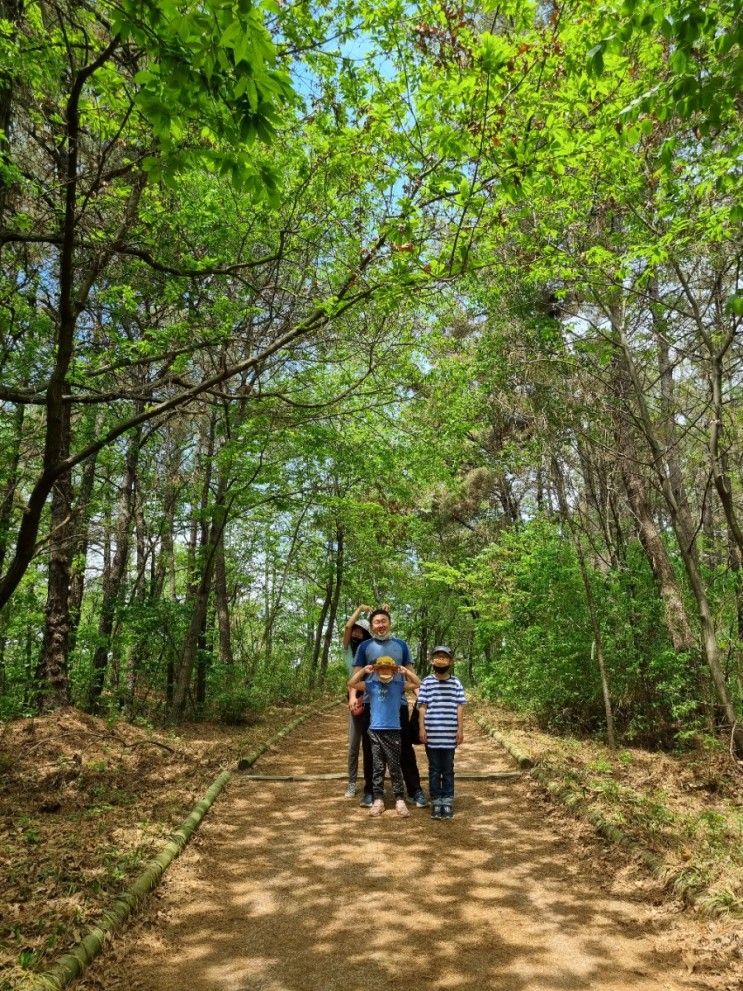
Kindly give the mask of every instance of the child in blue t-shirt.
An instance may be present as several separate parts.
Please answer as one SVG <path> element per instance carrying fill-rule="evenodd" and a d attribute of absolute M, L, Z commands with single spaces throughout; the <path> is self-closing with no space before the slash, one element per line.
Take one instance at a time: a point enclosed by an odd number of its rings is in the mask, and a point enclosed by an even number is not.
<path fill-rule="evenodd" d="M 400 708 L 403 702 L 406 682 L 418 688 L 420 681 L 410 668 L 397 665 L 394 659 L 388 656 L 381 656 L 373 663 L 360 668 L 348 682 L 349 689 L 365 690 L 370 708 L 369 738 L 371 743 L 373 766 L 373 800 L 369 816 L 380 816 L 384 810 L 384 783 L 385 767 L 389 767 L 397 814 L 402 817 L 410 815 L 404 800 L 405 788 L 400 762 L 401 746 Z"/>
<path fill-rule="evenodd" d="M 419 713 L 420 741 L 425 744 L 429 767 L 429 778 L 432 819 L 453 819 L 454 785 L 454 762 L 455 748 L 463 742 L 463 707 L 466 702 L 464 690 L 460 681 L 451 674 L 453 659 L 452 651 L 447 646 L 436 646 L 432 652 L 432 664 L 433 674 L 424 678 L 419 691 L 417 701 Z"/>

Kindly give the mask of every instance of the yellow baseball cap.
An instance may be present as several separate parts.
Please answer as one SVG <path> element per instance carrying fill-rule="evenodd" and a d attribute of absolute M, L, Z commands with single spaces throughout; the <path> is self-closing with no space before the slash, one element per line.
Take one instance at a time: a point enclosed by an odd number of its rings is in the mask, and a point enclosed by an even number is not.
<path fill-rule="evenodd" d="M 397 662 L 391 657 L 384 655 L 376 659 L 374 666 L 375 670 L 380 681 L 387 683 L 393 679 L 397 666 Z"/>
<path fill-rule="evenodd" d="M 377 658 L 374 664 L 375 669 L 392 668 L 397 668 L 397 663 L 391 656 L 384 655 Z"/>

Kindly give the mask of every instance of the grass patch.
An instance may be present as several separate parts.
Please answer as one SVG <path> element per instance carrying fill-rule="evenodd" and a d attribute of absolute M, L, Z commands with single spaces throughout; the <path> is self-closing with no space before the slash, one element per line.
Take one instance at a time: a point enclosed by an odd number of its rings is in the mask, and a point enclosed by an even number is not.
<path fill-rule="evenodd" d="M 534 775 L 561 804 L 591 824 L 603 838 L 635 852 L 645 864 L 657 866 L 670 894 L 710 915 L 743 916 L 743 812 L 741 808 L 741 777 L 722 749 L 715 745 L 687 753 L 667 754 L 627 748 L 615 753 L 594 740 L 550 736 L 523 717 L 495 705 L 477 702 L 477 710 L 503 735 L 538 762 Z"/>

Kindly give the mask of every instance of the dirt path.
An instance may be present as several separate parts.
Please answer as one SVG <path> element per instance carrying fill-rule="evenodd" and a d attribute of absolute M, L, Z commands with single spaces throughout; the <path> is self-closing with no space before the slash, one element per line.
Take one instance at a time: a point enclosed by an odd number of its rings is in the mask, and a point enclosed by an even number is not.
<path fill-rule="evenodd" d="M 499 991 L 642 991 L 709 987 L 685 973 L 677 946 L 661 934 L 668 910 L 654 910 L 643 893 L 619 898 L 601 867 L 601 848 L 597 845 L 591 858 L 561 825 L 551 826 L 529 780 L 459 783 L 454 821 L 432 822 L 428 810 L 411 810 L 410 820 L 399 820 L 390 809 L 377 821 L 342 795 L 344 782 L 292 783 L 253 782 L 237 775 L 217 802 L 193 844 L 169 872 L 147 916 L 115 944 L 79 986 L 117 991 L 357 991 L 368 989 Z M 303 726 L 257 763 L 256 773 L 314 773 L 344 768 L 345 714 L 339 711 Z M 510 760 L 469 721 L 467 740 L 457 759 L 458 770 L 511 770 Z"/>

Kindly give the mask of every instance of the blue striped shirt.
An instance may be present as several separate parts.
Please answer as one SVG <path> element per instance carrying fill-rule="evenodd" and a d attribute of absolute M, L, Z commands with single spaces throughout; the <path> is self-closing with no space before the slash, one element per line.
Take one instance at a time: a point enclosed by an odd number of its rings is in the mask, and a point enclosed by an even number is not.
<path fill-rule="evenodd" d="M 441 681 L 431 674 L 423 679 L 417 698 L 418 705 L 426 705 L 424 720 L 427 740 L 426 746 L 435 749 L 450 749 L 456 747 L 457 727 L 457 707 L 467 703 L 463 687 L 459 679 L 453 676 Z"/>

